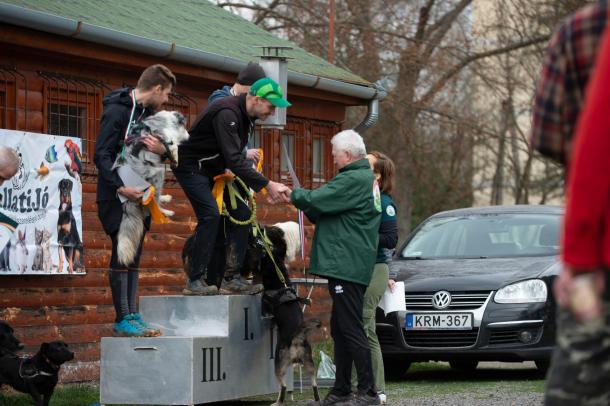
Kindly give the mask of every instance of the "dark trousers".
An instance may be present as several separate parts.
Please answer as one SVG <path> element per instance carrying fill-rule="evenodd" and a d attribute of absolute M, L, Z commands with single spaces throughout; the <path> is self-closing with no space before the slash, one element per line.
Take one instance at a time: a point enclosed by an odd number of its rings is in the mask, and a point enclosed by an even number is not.
<path fill-rule="evenodd" d="M 336 378 L 332 392 L 338 395 L 345 395 L 351 393 L 351 373 L 352 363 L 355 365 L 358 377 L 358 392 L 363 393 L 373 394 L 373 380 L 371 356 L 367 337 L 364 330 L 362 315 L 363 311 L 363 298 L 367 286 L 347 281 L 329 278 L 328 283 L 329 292 L 333 301 L 330 324 L 332 337 L 334 341 L 334 355 L 336 367 Z"/>
<path fill-rule="evenodd" d="M 179 170 L 174 170 L 174 174 L 189 200 L 193 208 L 197 220 L 197 224 L 194 234 L 194 247 L 191 258 L 191 268 L 190 277 L 191 281 L 195 281 L 205 275 L 206 269 L 211 258 L 220 218 L 218 207 L 212 195 L 211 190 L 214 182 L 206 175 L 197 171 Z"/>
<path fill-rule="evenodd" d="M 197 171 L 173 170 L 175 175 L 193 207 L 197 220 L 197 224 L 194 235 L 194 249 L 192 253 L 190 278 L 193 281 L 204 276 L 212 259 L 211 270 L 216 276 L 207 278 L 208 281 L 220 280 L 225 268 L 227 277 L 232 276 L 239 272 L 244 259 L 248 241 L 249 226 L 241 226 L 233 224 L 227 219 L 224 227 L 219 231 L 221 220 L 217 204 L 212 195 L 211 190 L 214 182 L 205 174 Z M 247 205 L 238 199 L 236 209 L 231 209 L 229 195 L 225 190 L 224 197 L 225 204 L 231 216 L 241 221 L 247 220 L 251 214 Z M 226 254 L 214 248 L 225 246 Z M 219 255 L 226 257 L 224 263 L 222 259 Z"/>
<path fill-rule="evenodd" d="M 603 300 L 603 313 L 602 320 L 598 323 L 583 323 L 576 320 L 569 311 L 558 307 L 556 315 L 557 329 L 556 345 L 547 378 L 544 404 L 548 406 L 603 405 L 610 405 L 610 388 L 608 384 L 610 380 L 610 279 L 606 273 L 606 284 Z"/>

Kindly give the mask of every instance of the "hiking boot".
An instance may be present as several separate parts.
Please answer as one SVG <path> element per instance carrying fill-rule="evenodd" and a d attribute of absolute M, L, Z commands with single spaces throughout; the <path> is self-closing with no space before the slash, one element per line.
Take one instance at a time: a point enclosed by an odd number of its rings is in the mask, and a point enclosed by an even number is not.
<path fill-rule="evenodd" d="M 263 284 L 257 284 L 253 285 L 247 282 L 239 276 L 229 280 L 223 280 L 220 290 L 221 294 L 234 294 L 253 295 L 259 293 L 263 291 Z"/>
<path fill-rule="evenodd" d="M 126 316 L 122 321 L 117 323 L 115 322 L 113 326 L 113 336 L 118 337 L 145 337 L 144 333 L 141 328 L 134 324 L 129 321 Z"/>
<path fill-rule="evenodd" d="M 361 406 L 376 405 L 380 405 L 381 403 L 379 396 L 377 394 L 373 395 L 365 393 L 359 393 L 350 400 L 339 404 L 342 406 Z"/>
<path fill-rule="evenodd" d="M 162 336 L 162 330 L 158 329 L 152 327 L 142 320 L 140 313 L 133 313 L 125 317 L 130 323 L 135 325 L 142 330 L 146 337 L 157 337 Z"/>
<path fill-rule="evenodd" d="M 200 279 L 196 279 L 198 280 L 192 281 L 188 280 L 186 286 L 183 290 L 183 295 L 200 295 L 204 296 L 209 295 L 218 295 L 218 288 L 214 285 L 208 285 Z"/>
<path fill-rule="evenodd" d="M 353 399 L 353 394 L 342 395 L 338 395 L 331 392 L 329 392 L 323 400 L 319 401 L 311 401 L 306 405 L 311 406 L 322 406 L 341 405 Z"/>

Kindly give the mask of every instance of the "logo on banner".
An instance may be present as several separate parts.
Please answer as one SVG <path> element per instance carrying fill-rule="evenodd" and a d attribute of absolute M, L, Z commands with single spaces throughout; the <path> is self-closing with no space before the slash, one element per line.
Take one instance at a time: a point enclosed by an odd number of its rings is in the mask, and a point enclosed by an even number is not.
<path fill-rule="evenodd" d="M 84 273 L 84 265 L 82 237 L 82 184 L 80 178 L 82 167 L 80 149 L 81 139 L 61 136 L 55 136 L 0 129 L 0 143 L 15 150 L 20 158 L 17 173 L 0 187 L 0 275 L 29 274 Z"/>

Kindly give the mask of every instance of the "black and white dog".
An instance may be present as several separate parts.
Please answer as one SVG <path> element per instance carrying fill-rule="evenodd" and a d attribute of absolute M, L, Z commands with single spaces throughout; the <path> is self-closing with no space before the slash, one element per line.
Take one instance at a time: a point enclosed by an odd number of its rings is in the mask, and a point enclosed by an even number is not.
<path fill-rule="evenodd" d="M 285 377 L 290 364 L 302 364 L 310 377 L 314 394 L 315 402 L 320 400 L 317 387 L 315 368 L 312 355 L 312 349 L 308 339 L 309 332 L 321 327 L 321 322 L 317 320 L 305 320 L 300 305 L 309 301 L 299 298 L 291 284 L 286 265 L 294 259 L 299 247 L 299 228 L 296 222 L 285 222 L 262 228 L 263 234 L 251 235 L 249 246 L 244 263 L 245 271 L 258 275 L 262 278 L 264 289 L 262 300 L 264 313 L 271 314 L 278 328 L 278 342 L 275 353 L 275 375 L 280 385 L 280 389 L 277 401 L 271 406 L 284 406 L 286 387 Z M 278 272 L 282 274 L 285 282 L 281 281 Z M 271 252 L 273 259 L 269 254 L 265 244 Z"/>
<path fill-rule="evenodd" d="M 180 112 L 161 111 L 147 118 L 132 128 L 125 142 L 125 152 L 117 157 L 113 169 L 123 165 L 128 165 L 138 175 L 154 187 L 154 199 L 164 215 L 173 216 L 174 212 L 161 208 L 161 203 L 168 203 L 171 199 L 170 195 L 161 195 L 165 174 L 164 157 L 168 158 L 174 166 L 178 164 L 178 146 L 190 137 L 185 127 L 186 119 Z M 126 266 L 132 263 L 136 255 L 138 246 L 144 231 L 144 222 L 149 213 L 149 208 L 137 202 L 127 201 L 123 204 L 123 213 L 118 235 L 118 261 Z M 162 157 L 147 150 L 141 140 L 144 135 L 151 135 L 159 139 L 166 148 L 166 154 Z"/>

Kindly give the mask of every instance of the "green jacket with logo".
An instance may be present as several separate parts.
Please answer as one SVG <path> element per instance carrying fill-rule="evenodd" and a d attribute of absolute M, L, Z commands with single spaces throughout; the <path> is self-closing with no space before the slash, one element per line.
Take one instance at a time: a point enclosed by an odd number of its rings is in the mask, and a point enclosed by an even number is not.
<path fill-rule="evenodd" d="M 381 211 L 380 194 L 367 158 L 361 159 L 344 166 L 335 177 L 326 184 L 315 190 L 297 189 L 292 192 L 291 199 L 294 205 L 303 211 L 316 226 L 310 256 L 309 270 L 313 274 L 357 283 L 368 286 L 376 258 Z"/>

